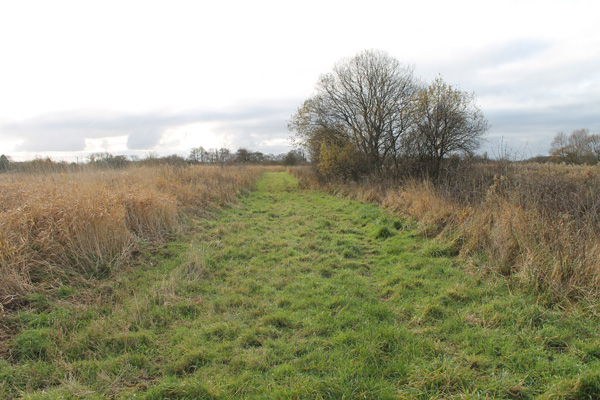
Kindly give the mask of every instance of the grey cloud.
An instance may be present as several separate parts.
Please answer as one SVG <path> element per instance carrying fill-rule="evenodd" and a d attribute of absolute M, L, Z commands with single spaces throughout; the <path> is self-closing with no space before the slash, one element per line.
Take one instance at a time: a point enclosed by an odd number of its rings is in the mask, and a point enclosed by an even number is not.
<path fill-rule="evenodd" d="M 16 122 L 12 121 L 6 121 L 0 124 L 0 131 L 2 136 L 19 139 L 24 139 L 24 142 L 18 147 L 17 151 L 77 151 L 83 149 L 85 144 L 84 137 L 94 138 L 103 136 L 103 130 L 92 123 L 93 120 L 78 112 L 74 114 L 70 113 L 60 112 L 61 113 L 45 114 L 29 120 Z M 87 132 L 85 136 L 81 134 L 83 131 Z"/>
<path fill-rule="evenodd" d="M 83 149 L 85 145 L 84 138 L 79 135 L 79 133 L 63 129 L 61 130 L 56 130 L 52 132 L 48 132 L 44 135 L 37 135 L 34 133 L 27 135 L 26 140 L 21 145 L 17 146 L 17 151 L 43 152 L 44 151 L 78 151 Z"/>
<path fill-rule="evenodd" d="M 576 87 L 579 83 L 598 78 L 598 71 L 600 67 L 600 57 L 593 52 L 589 53 L 586 60 L 577 59 L 570 62 L 568 58 L 561 59 L 563 50 L 558 44 L 530 37 L 524 37 L 479 48 L 466 48 L 452 57 L 438 60 L 423 67 L 423 71 L 428 77 L 440 73 L 447 79 L 448 83 L 460 85 L 463 89 L 476 92 L 478 96 L 497 96 L 505 99 L 513 97 L 522 98 L 543 98 L 556 90 L 561 92 Z"/>
<path fill-rule="evenodd" d="M 448 83 L 459 86 L 464 90 L 475 92 L 484 113 L 491 125 L 487 142 L 481 150 L 491 154 L 498 153 L 499 147 L 508 146 L 524 157 L 547 154 L 552 137 L 559 131 L 569 132 L 584 127 L 600 134 L 600 120 L 597 115 L 600 98 L 600 55 L 592 50 L 582 59 L 560 58 L 564 49 L 561 45 L 532 38 L 522 38 L 478 49 L 470 49 L 449 59 L 440 60 L 435 65 L 429 64 L 422 70 L 430 76 L 440 71 Z"/>
<path fill-rule="evenodd" d="M 163 133 L 163 128 L 159 126 L 154 127 L 138 128 L 134 130 L 128 135 L 127 142 L 127 148 L 131 150 L 143 150 L 152 148 L 159 143 Z"/>
<path fill-rule="evenodd" d="M 423 66 L 416 65 L 418 69 L 422 69 L 427 76 L 434 76 L 441 73 L 444 77 L 451 77 L 451 84 L 457 84 L 458 82 L 468 90 L 474 90 L 476 86 L 480 85 L 479 76 L 481 71 L 493 69 L 512 63 L 524 61 L 531 59 L 540 54 L 551 47 L 551 43 L 532 38 L 521 38 L 499 43 L 480 48 L 469 48 L 467 45 L 462 51 L 458 52 L 449 58 L 440 59 L 433 63 Z M 491 82 L 484 82 L 488 84 Z"/>
<path fill-rule="evenodd" d="M 102 110 L 74 110 L 47 114 L 25 120 L 8 122 L 0 122 L 0 137 L 24 139 L 16 150 L 22 152 L 67 151 L 82 151 L 85 147 L 85 139 L 122 136 L 128 136 L 127 145 L 129 150 L 146 150 L 154 148 L 167 130 L 191 124 L 207 122 L 217 123 L 216 133 L 224 134 L 231 138 L 231 147 L 256 147 L 260 142 L 278 135 L 288 136 L 285 123 L 299 103 L 299 99 L 281 101 L 274 105 L 264 102 L 238 105 L 225 110 L 194 109 L 176 112 L 160 111 L 132 114 Z"/>
<path fill-rule="evenodd" d="M 498 151 L 500 146 L 506 146 L 518 153 L 523 158 L 539 155 L 547 155 L 552 139 L 557 132 L 562 131 L 569 133 L 575 129 L 586 128 L 596 133 L 600 133 L 600 124 L 595 107 L 597 103 L 579 102 L 541 109 L 529 108 L 521 108 L 488 110 L 486 114 L 491 126 L 487 142 L 483 150 L 494 153 Z"/>
<path fill-rule="evenodd" d="M 221 122 L 215 129 L 215 133 L 219 134 L 228 138 L 230 143 L 230 147 L 234 150 L 240 148 L 248 148 L 266 153 L 271 153 L 276 154 L 289 150 L 289 146 L 280 144 L 268 145 L 264 143 L 276 139 L 279 143 L 283 139 L 287 140 L 290 135 L 288 131 L 286 122 L 294 111 L 294 107 L 280 110 L 274 118 L 255 119 L 234 121 L 232 120 Z"/>

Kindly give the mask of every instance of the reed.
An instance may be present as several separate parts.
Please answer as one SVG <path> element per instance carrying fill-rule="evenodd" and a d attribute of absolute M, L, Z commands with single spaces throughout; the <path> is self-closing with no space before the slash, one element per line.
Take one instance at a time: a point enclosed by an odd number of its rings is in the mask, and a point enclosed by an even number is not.
<path fill-rule="evenodd" d="M 154 167 L 135 167 L 119 170 L 85 170 L 74 172 L 59 172 L 13 173 L 0 175 L 0 299 L 20 294 L 45 286 L 58 285 L 65 280 L 81 276 L 101 276 L 130 259 L 132 252 L 141 241 L 160 241 L 180 228 L 184 216 L 190 214 L 201 215 L 231 203 L 243 192 L 250 190 L 265 168 L 258 167 L 236 166 L 192 166 L 186 167 L 158 166 Z"/>

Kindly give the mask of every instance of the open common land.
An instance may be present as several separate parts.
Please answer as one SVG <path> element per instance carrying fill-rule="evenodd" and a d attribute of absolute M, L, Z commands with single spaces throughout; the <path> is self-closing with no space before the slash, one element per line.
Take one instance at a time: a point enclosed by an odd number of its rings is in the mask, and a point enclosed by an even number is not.
<path fill-rule="evenodd" d="M 482 268 L 485 258 L 463 257 L 455 242 L 432 236 L 423 224 L 401 212 L 307 188 L 286 171 L 210 168 L 203 170 L 126 171 L 127 181 L 121 175 L 96 176 L 103 190 L 94 191 L 76 176 L 39 176 L 39 186 L 31 189 L 16 179 L 3 185 L 2 273 L 4 306 L 0 323 L 0 397 L 34 399 L 103 398 L 178 399 L 305 399 L 560 398 L 595 399 L 600 391 L 600 327 L 597 307 L 591 297 L 562 298 L 551 290 L 537 290 L 494 268 Z M 22 207 L 37 210 L 19 218 L 7 219 Z M 77 218 L 59 214 L 65 207 L 76 211 Z M 149 218 L 159 218 L 160 229 L 153 228 Z M 52 196 L 60 200 L 52 204 L 41 201 Z M 19 208 L 5 206 L 12 197 Z M 16 241 L 18 237 L 32 239 L 28 244 Z M 68 182 L 56 189 L 52 181 Z M 68 195 L 81 199 L 76 205 Z"/>

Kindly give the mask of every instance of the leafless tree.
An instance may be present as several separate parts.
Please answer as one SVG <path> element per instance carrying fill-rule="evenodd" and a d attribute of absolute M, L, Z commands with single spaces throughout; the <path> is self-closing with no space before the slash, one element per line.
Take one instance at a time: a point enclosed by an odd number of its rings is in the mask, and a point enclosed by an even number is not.
<path fill-rule="evenodd" d="M 196 147 L 191 149 L 189 154 L 187 160 L 193 163 L 201 163 L 206 162 L 206 158 L 207 152 L 201 145 L 200 147 Z"/>
<path fill-rule="evenodd" d="M 308 149 L 312 162 L 316 165 L 323 165 L 329 171 L 337 171 L 333 163 L 382 175 L 398 175 L 412 165 L 422 166 L 424 161 L 430 173 L 437 175 L 444 157 L 457 152 L 470 153 L 479 147 L 483 135 L 488 129 L 487 121 L 476 104 L 474 94 L 461 91 L 448 85 L 439 77 L 427 88 L 414 77 L 412 67 L 404 65 L 383 51 L 362 51 L 353 58 L 343 60 L 335 65 L 332 72 L 323 75 L 317 83 L 315 95 L 304 102 L 293 117 L 289 125 L 299 143 Z"/>
<path fill-rule="evenodd" d="M 439 76 L 428 87 L 421 90 L 417 97 L 415 112 L 416 118 L 416 124 L 415 131 L 411 137 L 414 154 L 423 157 L 426 162 L 431 175 L 438 176 L 442 161 L 444 157 L 453 153 L 465 153 L 470 154 L 480 146 L 483 134 L 487 131 L 488 127 L 487 121 L 475 102 L 475 95 L 452 87 Z"/>
<path fill-rule="evenodd" d="M 579 129 L 574 131 L 569 135 L 568 142 L 570 146 L 572 152 L 575 159 L 577 163 L 584 162 L 584 158 L 588 158 L 591 153 L 590 144 L 590 131 L 587 129 Z"/>
<path fill-rule="evenodd" d="M 551 143 L 550 153 L 554 161 L 562 161 L 570 163 L 581 164 L 587 163 L 592 164 L 597 163 L 600 159 L 600 136 L 597 134 L 591 134 L 588 129 L 579 129 L 574 131 L 568 136 L 562 132 L 557 133 Z"/>
<path fill-rule="evenodd" d="M 569 151 L 569 146 L 568 137 L 565 133 L 561 131 L 556 134 L 553 139 L 551 143 L 550 152 L 551 156 L 554 157 L 562 158 L 566 157 Z"/>
<path fill-rule="evenodd" d="M 316 94 L 305 102 L 292 119 L 288 127 L 295 133 L 301 144 L 308 148 L 311 158 L 317 152 L 321 144 L 315 142 L 316 137 L 344 146 L 349 143 L 364 156 L 372 172 L 381 173 L 398 165 L 394 161 L 400 152 L 401 139 L 412 127 L 412 109 L 418 87 L 411 67 L 404 65 L 384 52 L 370 50 L 361 52 L 355 57 L 343 60 L 334 66 L 333 71 L 322 76 L 316 86 Z"/>
<path fill-rule="evenodd" d="M 591 153 L 594 159 L 595 164 L 596 163 L 600 162 L 600 134 L 593 134 L 589 136 L 589 145 Z"/>

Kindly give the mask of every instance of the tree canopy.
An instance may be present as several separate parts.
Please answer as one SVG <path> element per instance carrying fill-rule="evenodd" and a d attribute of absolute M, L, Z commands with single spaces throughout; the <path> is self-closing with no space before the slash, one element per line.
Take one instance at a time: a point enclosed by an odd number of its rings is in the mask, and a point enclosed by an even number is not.
<path fill-rule="evenodd" d="M 444 156 L 457 152 L 472 152 L 479 146 L 481 137 L 487 129 L 487 122 L 475 103 L 475 96 L 449 86 L 440 77 L 427 87 L 414 76 L 412 67 L 401 63 L 383 51 L 368 50 L 337 63 L 329 73 L 322 75 L 316 85 L 315 94 L 306 100 L 292 117 L 288 125 L 298 144 L 305 148 L 318 171 L 325 176 L 340 176 L 346 178 L 354 178 L 366 174 L 397 176 L 406 172 L 410 166 L 427 164 L 426 171 L 436 175 Z"/>
<path fill-rule="evenodd" d="M 428 162 L 431 174 L 437 175 L 443 158 L 450 153 L 460 152 L 469 154 L 480 147 L 482 136 L 488 129 L 488 123 L 475 102 L 475 95 L 452 87 L 445 82 L 442 78 L 438 77 L 427 87 L 420 90 L 417 96 L 415 112 L 416 118 L 415 134 L 412 139 L 417 142 L 415 147 Z"/>

